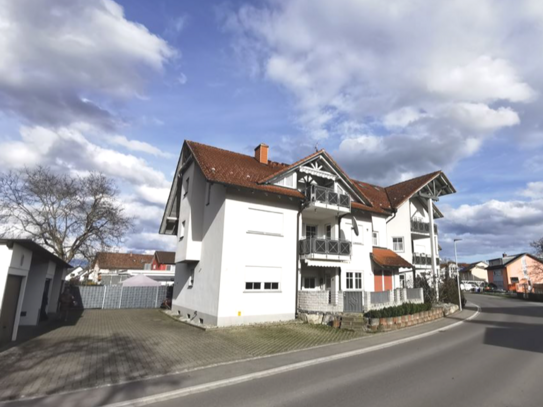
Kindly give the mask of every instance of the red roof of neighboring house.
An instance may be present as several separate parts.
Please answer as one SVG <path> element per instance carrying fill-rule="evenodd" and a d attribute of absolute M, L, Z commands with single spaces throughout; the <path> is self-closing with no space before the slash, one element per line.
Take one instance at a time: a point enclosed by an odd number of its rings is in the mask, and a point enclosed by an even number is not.
<path fill-rule="evenodd" d="M 94 260 L 93 267 L 97 264 L 100 269 L 116 270 L 131 269 L 143 270 L 145 265 L 152 262 L 154 255 L 148 255 L 129 253 L 98 252 Z"/>
<path fill-rule="evenodd" d="M 378 247 L 374 247 L 373 251 L 371 256 L 374 262 L 383 267 L 387 268 L 391 267 L 398 268 L 412 268 L 413 266 L 408 262 L 392 250 Z"/>
<path fill-rule="evenodd" d="M 303 193 L 295 189 L 265 183 L 277 176 L 320 154 L 324 154 L 344 176 L 346 180 L 352 182 L 358 192 L 369 204 L 352 202 L 352 208 L 387 215 L 397 208 L 428 183 L 443 173 L 438 171 L 395 184 L 388 187 L 382 187 L 349 178 L 327 152 L 323 150 L 314 153 L 290 165 L 271 161 L 266 164 L 262 164 L 252 156 L 238 153 L 191 141 L 185 141 L 187 145 L 207 180 L 213 182 L 259 190 L 293 197 L 301 199 L 305 198 Z"/>
<path fill-rule="evenodd" d="M 170 265 L 175 264 L 175 252 L 161 251 L 156 251 L 155 254 L 156 259 L 159 264 L 166 264 Z"/>

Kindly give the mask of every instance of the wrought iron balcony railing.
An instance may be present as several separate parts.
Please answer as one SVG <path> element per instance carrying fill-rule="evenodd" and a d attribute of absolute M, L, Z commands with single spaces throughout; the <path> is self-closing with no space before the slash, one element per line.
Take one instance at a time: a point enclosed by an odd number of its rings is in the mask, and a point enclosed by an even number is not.
<path fill-rule="evenodd" d="M 346 240 L 335 240 L 324 238 L 309 237 L 299 241 L 300 247 L 300 255 L 319 254 L 327 255 L 350 256 L 351 254 L 351 242 Z"/>
<path fill-rule="evenodd" d="M 430 256 L 426 254 L 420 254 L 414 253 L 413 256 L 413 262 L 411 262 L 415 265 L 424 265 L 431 266 L 432 264 L 431 256 Z M 439 267 L 440 262 L 440 258 L 436 258 L 436 266 Z"/>
<path fill-rule="evenodd" d="M 315 185 L 310 185 L 306 191 L 306 195 L 310 202 L 318 202 L 330 205 L 335 205 L 347 208 L 350 208 L 350 197 L 347 195 L 338 193 L 331 189 L 322 187 Z"/>
<path fill-rule="evenodd" d="M 428 222 L 423 221 L 419 220 L 413 220 L 412 218 L 411 223 L 411 231 L 413 232 L 429 234 L 430 232 L 430 223 Z M 438 235 L 438 230 L 437 225 L 434 224 L 434 233 Z"/>

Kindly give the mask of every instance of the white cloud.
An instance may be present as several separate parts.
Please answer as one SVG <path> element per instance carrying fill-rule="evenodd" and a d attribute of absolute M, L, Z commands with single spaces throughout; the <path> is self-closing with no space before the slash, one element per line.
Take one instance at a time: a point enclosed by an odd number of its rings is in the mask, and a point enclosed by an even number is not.
<path fill-rule="evenodd" d="M 332 146 L 338 145 L 339 162 L 356 175 L 384 182 L 404 178 L 407 173 L 418 174 L 439 168 L 450 169 L 463 159 L 479 152 L 484 143 L 496 133 L 515 126 L 508 134 L 530 134 L 543 126 L 541 98 L 543 60 L 533 52 L 543 40 L 543 33 L 538 28 L 543 22 L 543 13 L 530 0 L 511 3 L 492 0 L 443 2 L 427 0 L 411 1 L 395 0 L 379 2 L 374 1 L 340 0 L 332 3 L 321 0 L 295 0 L 284 2 L 269 0 L 259 6 L 245 5 L 225 16 L 225 26 L 234 36 L 234 49 L 251 72 L 279 85 L 290 94 L 297 110 L 297 123 L 304 133 L 302 143 L 311 144 L 308 139 L 325 141 Z M 358 131 L 345 131 L 344 122 L 358 123 Z"/>
<path fill-rule="evenodd" d="M 119 135 L 115 135 L 107 138 L 111 144 L 123 146 L 132 151 L 142 152 L 156 156 L 167 157 L 172 157 L 172 155 L 162 151 L 158 148 L 148 143 L 136 140 L 128 140 L 125 136 Z"/>
<path fill-rule="evenodd" d="M 539 181 L 537 182 L 532 182 L 528 183 L 527 188 L 521 192 L 523 196 L 525 196 L 534 199 L 542 199 L 543 201 L 543 182 Z"/>
<path fill-rule="evenodd" d="M 8 141 L 0 144 L 0 159 L 3 169 L 30 167 L 37 165 L 43 165 L 83 171 L 99 171 L 114 178 L 119 178 L 137 186 L 145 184 L 161 187 L 165 187 L 170 184 L 166 181 L 163 173 L 154 169 L 144 160 L 133 155 L 120 153 L 120 152 L 102 147 L 89 141 L 82 132 L 77 129 L 66 127 L 55 130 L 39 126 L 21 128 L 21 141 Z"/>
<path fill-rule="evenodd" d="M 162 39 L 151 33 L 143 25 L 126 20 L 122 7 L 110 0 L 93 1 L 77 0 L 50 0 L 37 3 L 31 0 L 0 0 L 0 104 L 0 109 L 23 117 L 36 124 L 60 126 L 79 121 L 85 121 L 102 127 L 111 128 L 119 121 L 106 107 L 105 99 L 122 100 L 140 95 L 151 71 L 162 71 L 166 63 L 176 56 L 176 51 Z"/>

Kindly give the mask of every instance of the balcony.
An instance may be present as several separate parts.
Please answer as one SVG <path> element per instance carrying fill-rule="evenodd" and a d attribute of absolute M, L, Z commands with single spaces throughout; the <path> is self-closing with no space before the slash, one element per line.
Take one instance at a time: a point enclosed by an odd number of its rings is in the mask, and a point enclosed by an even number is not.
<path fill-rule="evenodd" d="M 411 231 L 412 233 L 428 235 L 430 234 L 430 223 L 425 221 L 412 219 L 411 222 Z M 434 224 L 434 232 L 437 236 L 438 230 L 437 225 Z"/>
<path fill-rule="evenodd" d="M 347 195 L 336 192 L 332 189 L 314 185 L 310 185 L 306 190 L 306 196 L 309 202 L 309 207 L 328 209 L 332 210 L 335 212 L 342 212 L 349 213 L 351 206 L 351 198 Z"/>
<path fill-rule="evenodd" d="M 350 260 L 351 252 L 351 242 L 346 240 L 335 240 L 324 238 L 309 237 L 299 241 L 300 256 L 305 259 L 322 260 L 338 260 L 343 261 Z"/>
<path fill-rule="evenodd" d="M 414 253 L 413 256 L 413 265 L 424 266 L 431 267 L 432 263 L 431 258 L 432 257 L 426 254 L 420 254 Z M 439 267 L 440 261 L 439 257 L 436 260 L 436 267 Z"/>

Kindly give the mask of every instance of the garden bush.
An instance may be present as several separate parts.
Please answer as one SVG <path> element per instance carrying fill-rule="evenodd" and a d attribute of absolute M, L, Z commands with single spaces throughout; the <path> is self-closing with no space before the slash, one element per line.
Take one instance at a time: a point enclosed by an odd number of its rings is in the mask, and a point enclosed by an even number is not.
<path fill-rule="evenodd" d="M 458 293 L 458 289 L 457 280 L 453 278 L 446 278 L 440 282 L 439 290 L 440 296 L 440 302 L 446 303 L 450 303 L 458 305 L 459 300 Z M 463 293 L 461 293 L 462 299 L 462 304 L 465 305 L 465 299 Z"/>
<path fill-rule="evenodd" d="M 431 309 L 431 303 L 415 304 L 417 303 L 406 303 L 399 306 L 389 307 L 378 310 L 373 310 L 366 313 L 365 312 L 365 316 L 369 318 L 388 318 L 415 314 L 419 312 L 428 311 Z"/>

